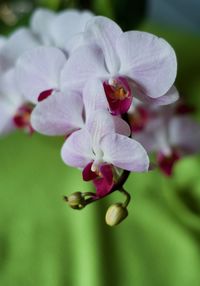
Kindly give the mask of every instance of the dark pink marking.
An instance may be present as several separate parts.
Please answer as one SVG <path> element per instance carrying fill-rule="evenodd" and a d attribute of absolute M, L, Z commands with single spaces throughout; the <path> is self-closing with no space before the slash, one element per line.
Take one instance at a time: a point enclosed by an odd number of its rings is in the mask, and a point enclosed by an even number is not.
<path fill-rule="evenodd" d="M 40 102 L 44 100 L 50 96 L 52 94 L 53 90 L 54 89 L 48 89 L 50 90 L 46 90 L 40 93 L 38 97 L 38 102 Z"/>
<path fill-rule="evenodd" d="M 129 109 L 131 105 L 132 101 L 132 96 L 130 87 L 127 80 L 125 78 L 119 77 L 114 80 L 116 82 L 112 85 L 110 85 L 108 81 L 105 81 L 103 84 L 105 93 L 109 104 L 110 110 L 113 115 L 118 115 L 126 113 Z M 120 96 L 120 90 L 120 89 L 124 91 L 121 94 L 121 95 L 124 94 L 124 98 L 123 96 Z"/>
<path fill-rule="evenodd" d="M 84 181 L 89 181 L 94 179 L 98 177 L 98 176 L 95 172 L 94 173 L 91 169 L 93 162 L 90 162 L 90 163 L 86 165 L 87 166 L 83 169 L 82 174 L 82 176 Z"/>
<path fill-rule="evenodd" d="M 104 164 L 99 167 L 99 173 L 93 172 L 91 171 L 91 167 L 93 163 L 94 162 L 90 162 L 83 170 L 82 174 L 84 182 L 85 181 L 90 181 L 92 180 L 95 186 L 96 190 L 96 196 L 94 197 L 95 199 L 107 195 L 111 190 L 114 184 L 113 175 L 112 166 L 107 164 Z"/>
<path fill-rule="evenodd" d="M 180 103 L 177 107 L 175 111 L 176 114 L 184 115 L 186 114 L 190 114 L 194 112 L 195 112 L 195 108 L 187 105 L 188 104 L 182 103 Z"/>
<path fill-rule="evenodd" d="M 32 107 L 25 105 L 21 107 L 17 110 L 17 111 L 13 118 L 13 121 L 16 127 L 20 129 L 28 129 L 28 131 L 31 135 L 32 134 L 34 130 L 33 129 L 30 122 L 30 116 L 32 111 Z"/>
<path fill-rule="evenodd" d="M 93 180 L 93 182 L 96 188 L 96 193 L 97 197 L 103 197 L 108 194 L 111 190 L 114 184 L 113 175 L 112 166 L 107 164 L 106 165 L 102 165 L 100 168 L 100 172 L 102 176 L 97 178 Z"/>
<path fill-rule="evenodd" d="M 157 158 L 158 164 L 161 171 L 167 176 L 171 176 L 173 172 L 173 168 L 176 162 L 180 159 L 180 154 L 176 151 L 174 151 L 170 154 L 172 155 L 167 156 L 160 152 L 158 153 Z"/>
<path fill-rule="evenodd" d="M 138 132 L 142 131 L 145 127 L 150 118 L 151 115 L 150 115 L 149 111 L 145 108 L 141 106 L 138 106 L 135 112 L 132 115 L 131 114 L 129 119 L 130 121 L 131 130 L 134 132 Z"/>

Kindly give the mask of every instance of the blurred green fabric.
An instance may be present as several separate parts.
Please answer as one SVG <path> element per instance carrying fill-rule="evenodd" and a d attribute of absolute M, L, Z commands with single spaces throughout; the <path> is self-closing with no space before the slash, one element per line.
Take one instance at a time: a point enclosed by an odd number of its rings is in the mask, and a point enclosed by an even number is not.
<path fill-rule="evenodd" d="M 0 286 L 7 286 L 107 286 L 111 285 L 120 286 L 189 286 L 200 286 L 200 179 L 199 175 L 200 163 L 200 156 L 193 156 L 184 159 L 177 164 L 173 178 L 167 179 L 157 169 L 147 174 L 132 174 L 125 187 L 132 195 L 132 200 L 129 207 L 129 216 L 123 223 L 112 229 L 104 223 L 105 212 L 111 203 L 121 201 L 121 194 L 113 194 L 108 198 L 93 204 L 80 211 L 69 209 L 62 197 L 76 191 L 92 191 L 92 184 L 82 182 L 80 171 L 65 166 L 60 157 L 60 149 L 64 139 L 50 138 L 35 134 L 31 136 L 18 132 L 0 140 Z M 161 28 L 146 22 L 139 26 L 141 30 L 152 32 L 167 39 L 176 50 L 179 66 L 177 84 L 186 101 L 196 106 L 199 119 L 200 111 L 200 57 L 199 53 L 200 39 L 182 32 Z"/>
<path fill-rule="evenodd" d="M 89 206 L 81 211 L 76 211 L 67 207 L 62 199 L 63 195 L 75 191 L 83 191 L 90 190 L 90 185 L 82 182 L 80 172 L 74 169 L 66 167 L 61 161 L 59 154 L 59 148 L 63 142 L 51 138 L 47 138 L 37 135 L 30 137 L 24 134 L 15 134 L 6 139 L 1 140 L 0 147 L 1 169 L 0 174 L 0 207 L 1 211 L 0 222 L 0 285 L 9 286 L 14 285 L 19 286 L 44 285 L 53 286 L 67 285 L 76 286 L 121 285 L 153 286 L 160 285 L 174 286 L 185 285 L 199 285 L 200 279 L 199 273 L 200 261 L 199 245 L 200 231 L 199 217 L 188 209 L 178 197 L 174 186 L 181 186 L 182 181 L 178 178 L 186 175 L 184 185 L 190 184 L 191 177 L 200 186 L 197 168 L 200 160 L 193 158 L 186 159 L 177 166 L 175 178 L 170 182 L 156 171 L 146 174 L 132 175 L 126 186 L 133 198 L 129 208 L 129 217 L 120 225 L 114 228 L 107 227 L 104 222 L 104 214 L 109 203 L 119 201 L 121 197 L 115 194 L 105 200 Z M 187 174 L 191 167 L 195 167 L 195 172 Z"/>

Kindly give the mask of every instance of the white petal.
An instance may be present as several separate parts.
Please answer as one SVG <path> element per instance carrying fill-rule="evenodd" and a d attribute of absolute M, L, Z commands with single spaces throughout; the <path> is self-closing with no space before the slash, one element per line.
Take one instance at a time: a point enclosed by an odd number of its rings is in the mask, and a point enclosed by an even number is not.
<path fill-rule="evenodd" d="M 65 142 L 62 148 L 61 153 L 62 158 L 64 162 L 68 165 L 79 168 L 84 168 L 88 163 L 92 161 L 93 155 L 92 150 L 91 139 L 90 135 L 87 131 L 86 129 L 81 129 L 83 130 L 76 131 L 72 134 L 69 137 Z"/>
<path fill-rule="evenodd" d="M 7 40 L 7 38 L 3 36 L 0 36 L 0 49 L 6 44 Z"/>
<path fill-rule="evenodd" d="M 28 50 L 30 50 L 38 46 L 40 44 L 37 40 L 31 32 L 31 31 L 25 28 L 21 28 L 14 32 L 3 47 L 0 53 L 4 58 L 6 62 L 7 68 L 13 67 L 16 61 L 19 57 L 21 55 Z"/>
<path fill-rule="evenodd" d="M 157 151 L 161 151 L 164 154 L 169 155 L 171 152 L 171 148 L 168 131 L 168 122 L 164 122 L 164 118 L 158 116 L 158 117 L 155 118 L 150 120 L 147 124 L 145 128 L 145 129 L 140 132 L 136 132 L 132 134 L 133 138 L 141 143 L 145 149 L 149 152 Z"/>
<path fill-rule="evenodd" d="M 83 32 L 85 26 L 89 19 L 90 19 L 94 16 L 91 12 L 87 11 L 79 12 L 81 11 L 70 9 L 67 10 L 62 12 L 58 14 L 51 25 L 51 34 L 55 44 L 59 47 L 67 50 L 68 52 L 68 43 L 71 39 L 74 36 L 78 33 Z"/>
<path fill-rule="evenodd" d="M 92 78 L 104 78 L 108 75 L 105 68 L 104 61 L 104 57 L 103 53 L 101 49 L 95 45 L 85 46 L 81 47 L 74 52 L 69 58 L 62 72 L 61 77 L 61 84 L 63 88 L 72 89 L 72 88 L 77 89 L 82 89 L 88 80 Z"/>
<path fill-rule="evenodd" d="M 113 74 L 117 73 L 120 67 L 120 64 L 119 59 L 116 53 L 116 39 L 122 34 L 122 30 L 121 29 L 115 22 L 108 18 L 101 16 L 97 16 L 90 20 L 87 25 L 85 31 L 85 37 L 91 41 L 95 41 L 103 50 L 105 58 L 107 68 L 110 73 Z"/>
<path fill-rule="evenodd" d="M 32 30 L 39 38 L 41 42 L 42 43 L 48 45 L 52 45 L 54 44 L 51 36 L 50 30 L 51 24 L 56 16 L 56 15 L 53 11 L 46 9 L 42 8 L 38 8 L 40 9 L 35 10 L 32 16 L 30 21 L 30 25 Z"/>
<path fill-rule="evenodd" d="M 98 109 L 103 109 L 108 110 L 108 104 L 104 90 L 102 81 L 98 79 L 92 78 L 93 79 L 89 80 L 88 81 L 84 88 L 83 93 L 83 99 L 85 107 L 86 113 L 86 117 L 88 117 L 91 112 L 93 112 Z"/>
<path fill-rule="evenodd" d="M 93 148 L 96 150 L 99 149 L 100 142 L 103 137 L 115 131 L 115 126 L 114 121 L 112 115 L 110 115 L 108 111 L 104 110 L 96 110 L 95 112 L 91 113 L 87 120 L 86 125 L 86 127 L 91 136 L 93 144 Z"/>
<path fill-rule="evenodd" d="M 0 136 L 11 132 L 15 129 L 15 127 L 12 119 L 14 114 L 15 114 L 16 109 L 12 107 L 14 106 L 8 104 L 8 102 L 7 102 L 1 98 L 0 99 Z"/>
<path fill-rule="evenodd" d="M 20 91 L 22 92 L 27 99 L 34 103 L 37 103 L 37 100 L 40 93 L 46 90 L 59 88 L 60 78 L 60 74 L 63 67 L 66 62 L 66 58 L 64 54 L 59 49 L 51 47 L 39 47 L 31 51 L 26 53 L 20 57 L 17 63 L 16 74 Z"/>
<path fill-rule="evenodd" d="M 134 96 L 141 101 L 146 104 L 148 104 L 151 106 L 158 106 L 167 105 L 171 104 L 175 102 L 179 99 L 179 93 L 175 86 L 172 86 L 168 91 L 168 92 L 161 96 L 156 98 L 150 97 L 141 90 L 141 89 L 134 85 L 131 86 L 131 84 L 130 84 L 132 92 L 133 96 Z"/>
<path fill-rule="evenodd" d="M 21 107 L 25 102 L 25 100 L 19 92 L 16 86 L 15 82 L 14 73 L 13 69 L 10 70 L 4 74 L 4 76 L 0 78 L 0 134 L 4 134 L 9 133 L 15 129 L 15 126 L 13 122 L 13 117 L 20 106 Z"/>
<path fill-rule="evenodd" d="M 145 150 L 142 146 L 141 144 L 134 140 L 119 134 L 111 134 L 104 137 L 101 143 L 101 147 L 104 154 L 103 159 L 104 161 L 112 164 L 117 167 L 127 170 L 137 172 L 143 172 L 148 170 L 149 165 L 149 161 L 148 156 Z"/>
<path fill-rule="evenodd" d="M 172 47 L 163 39 L 155 36 L 151 34 L 144 32 L 131 31 L 122 34 L 117 38 L 116 47 L 118 55 L 120 58 L 121 65 L 120 72 L 121 75 L 125 75 L 130 78 L 134 80 L 144 91 L 148 96 L 155 98 L 159 97 L 165 94 L 173 84 L 176 76 L 177 68 L 176 56 L 174 51 Z"/>
<path fill-rule="evenodd" d="M 66 94 L 58 92 L 51 95 L 43 101 L 39 102 L 33 111 L 31 117 L 31 122 L 34 129 L 40 133 L 47 135 L 66 135 L 77 129 L 82 128 L 84 124 L 82 116 L 83 109 L 83 105 L 82 100 L 79 94 L 72 94 L 74 93 Z"/>
<path fill-rule="evenodd" d="M 169 126 L 170 141 L 172 145 L 179 146 L 185 149 L 186 152 L 191 153 L 199 152 L 200 150 L 200 123 L 199 123 L 192 118 L 187 115 L 183 116 L 179 116 L 175 117 L 170 121 Z"/>
<path fill-rule="evenodd" d="M 121 118 L 117 116 L 113 116 L 114 123 L 115 127 L 115 132 L 122 135 L 126 136 L 130 136 L 131 131 L 129 125 L 126 121 Z"/>
<path fill-rule="evenodd" d="M 15 71 L 14 69 L 10 69 L 0 77 L 0 98 L 4 99 L 7 104 L 13 107 L 12 108 L 12 109 L 16 109 L 26 101 L 18 89 L 15 76 Z"/>

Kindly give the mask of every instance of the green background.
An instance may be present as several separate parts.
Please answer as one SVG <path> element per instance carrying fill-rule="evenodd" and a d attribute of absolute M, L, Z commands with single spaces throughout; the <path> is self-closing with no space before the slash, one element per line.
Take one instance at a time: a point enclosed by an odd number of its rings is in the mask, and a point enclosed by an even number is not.
<path fill-rule="evenodd" d="M 132 174 L 125 187 L 132 195 L 132 200 L 129 207 L 129 216 L 123 223 L 112 229 L 104 223 L 105 212 L 111 203 L 121 201 L 122 197 L 116 193 L 105 199 L 89 206 L 81 211 L 71 210 L 63 201 L 62 197 L 76 191 L 92 191 L 92 185 L 82 182 L 81 173 L 77 170 L 65 166 L 60 157 L 60 149 L 64 141 L 57 138 L 49 138 L 36 134 L 29 136 L 20 132 L 0 139 L 0 286 L 7 286 L 102 286 L 106 285 L 127 286 L 196 286 L 200 284 L 200 156 L 191 156 L 184 159 L 176 165 L 174 176 L 169 179 L 163 176 L 158 170 L 145 174 Z M 177 30 L 173 27 L 164 27 L 156 25 L 143 18 L 143 13 L 140 20 L 136 19 L 132 26 L 138 29 L 148 31 L 163 37 L 170 42 L 176 51 L 179 65 L 177 81 L 177 85 L 187 102 L 194 105 L 198 110 L 195 115 L 198 121 L 200 114 L 200 39 L 196 36 Z M 95 5 L 102 13 L 116 18 L 120 13 L 115 10 L 118 6 L 113 7 L 112 2 L 100 1 L 95 1 Z M 56 1 L 43 1 L 45 5 L 54 8 L 61 8 L 65 5 Z M 29 15 L 25 15 L 20 22 L 25 20 Z M 6 31 L 2 23 L 1 28 Z M 131 24 L 125 21 L 127 26 Z"/>

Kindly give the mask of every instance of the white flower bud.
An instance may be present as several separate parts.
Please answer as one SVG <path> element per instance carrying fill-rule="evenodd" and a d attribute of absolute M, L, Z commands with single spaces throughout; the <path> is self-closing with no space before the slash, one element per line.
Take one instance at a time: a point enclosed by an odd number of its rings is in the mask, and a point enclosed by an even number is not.
<path fill-rule="evenodd" d="M 73 193 L 69 196 L 67 197 L 67 201 L 70 207 L 74 209 L 80 209 L 84 208 L 85 204 L 85 200 L 82 193 L 80 192 L 76 192 L 74 193 Z"/>
<path fill-rule="evenodd" d="M 118 224 L 128 216 L 128 211 L 126 207 L 121 203 L 117 203 L 112 205 L 108 208 L 105 218 L 106 222 L 109 226 L 114 226 Z"/>

